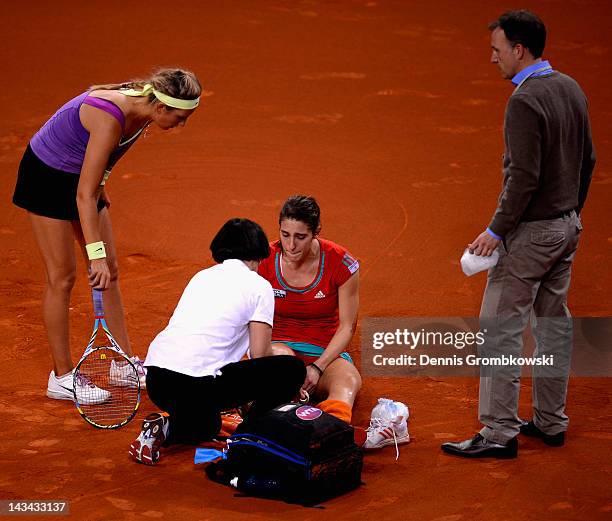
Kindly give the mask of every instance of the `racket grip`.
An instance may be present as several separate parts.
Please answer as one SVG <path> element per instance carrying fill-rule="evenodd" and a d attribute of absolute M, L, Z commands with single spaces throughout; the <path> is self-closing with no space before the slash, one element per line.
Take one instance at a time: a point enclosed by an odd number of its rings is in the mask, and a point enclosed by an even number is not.
<path fill-rule="evenodd" d="M 102 291 L 92 288 L 92 295 L 94 307 L 94 313 L 96 317 L 103 317 L 104 313 L 103 300 Z"/>

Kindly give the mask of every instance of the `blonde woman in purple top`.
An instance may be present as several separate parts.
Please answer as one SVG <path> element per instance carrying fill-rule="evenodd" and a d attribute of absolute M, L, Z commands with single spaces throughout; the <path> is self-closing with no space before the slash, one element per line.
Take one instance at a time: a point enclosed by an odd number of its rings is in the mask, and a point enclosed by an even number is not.
<path fill-rule="evenodd" d="M 43 296 L 43 315 L 54 365 L 49 377 L 47 396 L 56 399 L 73 399 L 72 372 L 74 367 L 70 352 L 68 311 L 71 291 L 76 277 L 75 239 L 80 243 L 88 267 L 90 286 L 105 291 L 106 319 L 117 340 L 129 356 L 133 355 L 126 329 L 122 301 L 117 279 L 117 259 L 109 212 L 110 203 L 103 187 L 113 166 L 152 122 L 164 130 L 184 125 L 199 103 L 201 87 L 197 77 L 191 72 L 179 69 L 160 69 L 148 79 L 121 84 L 96 85 L 68 102 L 58 110 L 32 138 L 21 161 L 13 201 L 18 206 L 27 210 L 45 267 L 46 284 Z M 111 378 L 121 385 L 122 374 L 119 369 Z M 144 384 L 144 371 L 138 357 L 132 357 L 140 366 Z M 94 384 L 83 382 L 83 389 Z"/>

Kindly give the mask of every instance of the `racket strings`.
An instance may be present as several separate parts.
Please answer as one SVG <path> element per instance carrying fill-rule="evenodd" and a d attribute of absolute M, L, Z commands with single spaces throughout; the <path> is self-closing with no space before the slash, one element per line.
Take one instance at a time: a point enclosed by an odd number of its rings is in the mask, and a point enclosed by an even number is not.
<path fill-rule="evenodd" d="M 138 380 L 138 370 L 124 356 L 109 347 L 101 347 L 96 349 L 80 362 L 75 372 L 75 387 L 76 397 L 81 413 L 89 422 L 102 427 L 118 426 L 128 421 L 134 415 L 140 400 L 140 394 Z"/>

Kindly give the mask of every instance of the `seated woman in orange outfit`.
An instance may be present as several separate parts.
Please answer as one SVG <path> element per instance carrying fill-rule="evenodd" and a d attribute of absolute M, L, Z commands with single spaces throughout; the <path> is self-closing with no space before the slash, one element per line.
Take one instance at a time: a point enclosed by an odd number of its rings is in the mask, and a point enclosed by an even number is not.
<path fill-rule="evenodd" d="M 319 402 L 317 407 L 347 422 L 351 422 L 353 404 L 361 385 L 361 378 L 346 350 L 354 334 L 359 304 L 359 262 L 350 255 L 345 248 L 319 236 L 321 227 L 319 206 L 314 198 L 298 195 L 290 197 L 284 204 L 279 215 L 280 240 L 271 243 L 271 255 L 261 263 L 258 272 L 271 283 L 275 296 L 274 322 L 272 336 L 271 354 L 291 354 L 302 358 L 307 363 L 307 373 L 302 389 Z"/>

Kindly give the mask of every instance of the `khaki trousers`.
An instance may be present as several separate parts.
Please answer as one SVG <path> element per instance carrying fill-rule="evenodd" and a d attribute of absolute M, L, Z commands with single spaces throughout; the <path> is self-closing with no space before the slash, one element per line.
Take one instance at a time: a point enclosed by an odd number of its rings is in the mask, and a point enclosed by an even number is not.
<path fill-rule="evenodd" d="M 554 367 L 533 366 L 533 412 L 535 425 L 549 435 L 566 430 L 569 422 L 565 410 L 572 344 L 571 316 L 567 304 L 572 265 L 582 228 L 579 218 L 574 211 L 569 215 L 558 219 L 520 223 L 499 246 L 500 258 L 497 265 L 490 270 L 480 312 L 481 330 L 487 330 L 485 343 L 480 348 L 479 356 L 492 357 L 503 355 L 521 356 L 523 348 L 523 333 L 530 317 L 536 345 L 534 356 L 554 355 Z M 521 366 L 505 366 L 481 370 L 479 401 L 479 419 L 484 426 L 480 434 L 491 442 L 505 443 L 519 433 L 518 407 Z"/>

